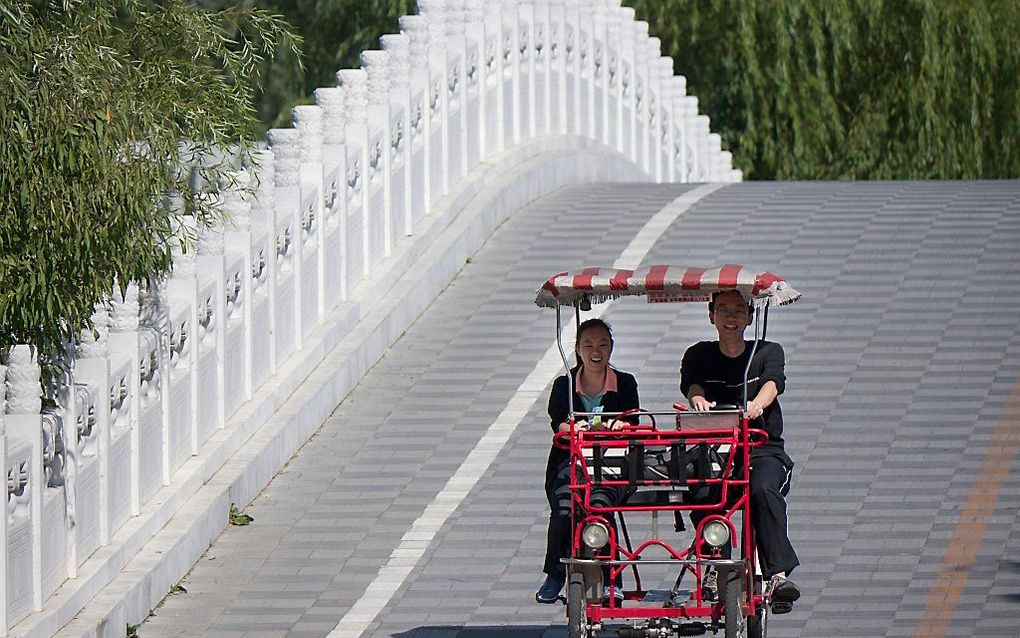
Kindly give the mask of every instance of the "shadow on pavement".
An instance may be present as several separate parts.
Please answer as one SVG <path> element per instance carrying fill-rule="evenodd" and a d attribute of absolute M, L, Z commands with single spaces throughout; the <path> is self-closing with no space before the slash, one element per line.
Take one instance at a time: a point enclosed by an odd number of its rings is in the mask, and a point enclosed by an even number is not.
<path fill-rule="evenodd" d="M 393 634 L 391 638 L 565 638 L 567 634 L 565 625 L 479 626 L 436 625 L 438 626 L 424 626 Z"/>

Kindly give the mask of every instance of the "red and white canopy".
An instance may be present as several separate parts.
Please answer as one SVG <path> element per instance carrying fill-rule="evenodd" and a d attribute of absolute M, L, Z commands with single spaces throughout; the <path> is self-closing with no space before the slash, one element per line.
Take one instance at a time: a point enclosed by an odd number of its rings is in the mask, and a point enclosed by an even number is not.
<path fill-rule="evenodd" d="M 577 271 L 560 273 L 547 280 L 538 291 L 535 303 L 541 307 L 571 306 L 586 298 L 591 304 L 623 296 L 647 295 L 650 301 L 668 302 L 709 301 L 713 293 L 728 290 L 738 290 L 756 307 L 786 305 L 797 300 L 801 295 L 781 278 L 769 272 L 757 272 L 740 265 L 729 264 L 721 266 L 704 268 L 656 265 L 634 270 L 603 268 L 587 268 Z"/>

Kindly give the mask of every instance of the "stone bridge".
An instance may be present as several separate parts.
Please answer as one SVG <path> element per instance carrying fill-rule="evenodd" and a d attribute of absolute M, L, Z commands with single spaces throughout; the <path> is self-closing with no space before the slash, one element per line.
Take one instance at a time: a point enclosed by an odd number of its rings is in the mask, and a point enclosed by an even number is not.
<path fill-rule="evenodd" d="M 34 354 L 19 346 L 9 356 L 3 446 L 9 498 L 1 532 L 5 540 L 2 631 L 17 636 L 119 636 L 132 624 L 140 636 L 565 636 L 563 608 L 535 604 L 547 514 L 541 483 L 549 437 L 544 400 L 560 365 L 553 351 L 554 318 L 532 304 L 535 288 L 553 273 L 588 265 L 744 263 L 783 274 L 805 297 L 772 316 L 769 335 L 787 348 L 789 385 L 784 401 L 789 449 L 796 460 L 789 524 L 803 563 L 795 575 L 805 594 L 792 614 L 772 619 L 774 636 L 1016 636 L 1020 605 L 1020 477 L 1016 449 L 1020 441 L 1020 281 L 1020 184 L 1013 182 L 738 183 L 741 178 L 644 24 L 616 2 L 422 2 L 422 15 L 401 19 L 401 34 L 382 37 L 382 50 L 363 53 L 363 70 L 340 70 L 337 87 L 316 90 L 316 105 L 295 108 L 293 128 L 273 130 L 258 167 L 241 176 L 257 184 L 257 196 L 222 193 L 234 224 L 205 233 L 198 256 L 179 255 L 172 279 L 96 312 L 99 339 L 86 338 L 57 410 L 42 412 Z M 604 310 L 617 335 L 614 364 L 637 375 L 644 404 L 663 409 L 677 398 L 678 360 L 685 346 L 711 335 L 703 309 L 623 300 Z M 232 503 L 255 517 L 249 526 L 225 528 Z"/>

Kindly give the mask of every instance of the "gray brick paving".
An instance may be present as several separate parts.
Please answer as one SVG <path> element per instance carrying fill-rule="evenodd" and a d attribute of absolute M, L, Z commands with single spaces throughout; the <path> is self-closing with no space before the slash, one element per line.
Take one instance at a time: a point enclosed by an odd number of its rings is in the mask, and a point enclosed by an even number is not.
<path fill-rule="evenodd" d="M 772 636 L 913 636 L 1008 396 L 1020 379 L 1020 185 L 1016 182 L 748 183 L 730 186 L 706 198 L 673 225 L 645 261 L 685 264 L 749 263 L 787 276 L 805 295 L 800 303 L 775 313 L 769 332 L 787 351 L 789 384 L 784 401 L 789 448 L 797 463 L 791 502 L 791 527 L 803 564 L 794 574 L 805 595 L 792 614 L 772 619 Z M 642 223 L 686 186 L 605 185 L 562 191 L 516 214 L 492 238 L 252 505 L 253 525 L 228 529 L 184 581 L 189 593 L 169 597 L 140 630 L 140 636 L 324 636 L 360 595 L 407 527 L 430 502 L 547 347 L 553 316 L 531 305 L 532 291 L 548 274 L 583 264 L 610 264 Z M 540 483 L 549 441 L 543 400 L 534 406 L 499 458 L 452 517 L 366 636 L 516 638 L 565 636 L 563 609 L 532 603 L 544 546 L 546 509 Z M 1020 636 L 1020 458 L 1014 456 L 945 636 Z M 711 336 L 703 309 L 625 300 L 605 314 L 618 333 L 614 363 L 637 374 L 645 405 L 665 406 L 675 398 L 679 355 L 690 342 Z"/>

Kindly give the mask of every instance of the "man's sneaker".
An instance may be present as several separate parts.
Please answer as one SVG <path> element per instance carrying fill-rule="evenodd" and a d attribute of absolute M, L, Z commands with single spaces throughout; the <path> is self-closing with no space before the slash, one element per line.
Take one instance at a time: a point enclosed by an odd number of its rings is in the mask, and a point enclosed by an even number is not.
<path fill-rule="evenodd" d="M 781 575 L 777 574 L 772 576 L 770 583 L 772 614 L 788 614 L 792 609 L 793 603 L 800 598 L 800 591 L 794 582 Z"/>
<path fill-rule="evenodd" d="M 622 588 L 618 586 L 612 591 L 612 597 L 615 598 L 618 607 L 624 600 L 624 594 Z M 610 585 L 605 585 L 603 589 L 603 600 L 608 602 L 610 595 Z"/>
<path fill-rule="evenodd" d="M 565 576 L 561 575 L 548 575 L 547 577 L 535 595 L 536 602 L 546 604 L 552 604 L 560 601 L 560 595 L 565 583 Z"/>
<path fill-rule="evenodd" d="M 702 579 L 701 591 L 703 600 L 708 601 L 718 601 L 718 574 L 714 567 L 709 567 L 705 569 L 705 574 Z"/>

